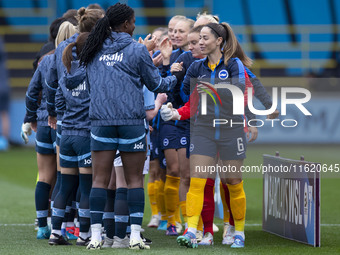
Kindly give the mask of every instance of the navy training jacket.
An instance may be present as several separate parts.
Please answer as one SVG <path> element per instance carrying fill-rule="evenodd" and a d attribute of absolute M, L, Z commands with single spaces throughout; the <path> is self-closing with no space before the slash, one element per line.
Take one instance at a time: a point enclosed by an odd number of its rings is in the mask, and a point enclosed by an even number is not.
<path fill-rule="evenodd" d="M 237 58 L 231 58 L 229 61 L 227 66 L 225 67 L 223 55 L 219 63 L 213 72 L 208 66 L 208 59 L 206 58 L 198 60 L 191 64 L 187 72 L 182 85 L 183 91 L 186 95 L 190 95 L 199 80 L 208 82 L 214 85 L 222 83 L 236 85 L 244 94 L 245 86 L 245 70 L 241 61 Z M 212 126 L 213 120 L 216 119 L 224 119 L 231 120 L 234 122 L 242 123 L 244 119 L 243 115 L 233 115 L 233 96 L 229 89 L 220 88 L 216 90 L 222 101 L 222 105 L 220 104 L 216 95 L 213 95 L 216 102 L 207 94 L 207 114 L 203 115 L 201 111 L 201 105 L 202 101 L 201 99 L 198 108 L 198 113 L 196 117 L 195 126 Z M 245 106 L 245 115 L 250 119 L 255 119 L 256 116 L 250 112 L 247 106 Z M 222 127 L 230 128 L 229 124 Z"/>
<path fill-rule="evenodd" d="M 111 37 L 106 39 L 101 50 L 87 66 L 87 75 L 90 88 L 90 117 L 92 126 L 129 125 L 143 125 L 145 116 L 143 93 L 143 83 L 151 92 L 169 92 L 176 84 L 177 80 L 175 76 L 171 76 L 164 78 L 160 77 L 158 69 L 154 65 L 148 51 L 145 46 L 139 43 L 135 42 L 129 34 L 122 32 L 120 33 L 112 32 Z"/>
<path fill-rule="evenodd" d="M 55 97 L 58 86 L 58 82 L 62 77 L 64 73 L 65 69 L 65 67 L 62 61 L 62 55 L 64 50 L 67 46 L 69 44 L 76 41 L 77 38 L 79 34 L 77 33 L 72 36 L 66 40 L 61 42 L 56 49 L 54 54 L 53 61 L 50 67 L 47 72 L 47 77 L 46 82 L 47 80 L 48 89 L 47 98 L 48 106 L 47 108 L 50 116 L 55 116 L 57 115 L 55 107 Z M 59 120 L 61 115 L 58 112 L 58 118 Z"/>
<path fill-rule="evenodd" d="M 89 109 L 90 101 L 89 90 L 88 85 L 86 79 L 86 69 L 83 67 L 79 67 L 79 60 L 74 60 L 71 64 L 70 74 L 65 70 L 64 76 L 59 80 L 59 85 L 56 96 L 56 107 L 65 109 L 62 119 L 62 134 L 71 135 L 90 136 L 90 127 L 91 125 L 89 117 Z M 62 92 L 62 96 L 58 95 Z M 63 107 L 63 103 L 65 104 Z"/>
<path fill-rule="evenodd" d="M 31 80 L 26 93 L 26 115 L 23 123 L 30 122 L 38 122 L 38 125 L 43 126 L 48 126 L 48 116 L 46 100 L 47 94 L 47 90 L 46 75 L 47 71 L 51 64 L 53 60 L 53 55 L 46 55 L 40 63 Z M 39 105 L 40 92 L 41 94 L 41 99 Z"/>

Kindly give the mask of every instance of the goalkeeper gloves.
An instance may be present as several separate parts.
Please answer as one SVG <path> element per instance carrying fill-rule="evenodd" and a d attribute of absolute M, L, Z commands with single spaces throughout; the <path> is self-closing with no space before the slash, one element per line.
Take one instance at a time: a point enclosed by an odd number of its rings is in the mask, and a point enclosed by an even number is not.
<path fill-rule="evenodd" d="M 181 117 L 176 109 L 175 110 L 170 102 L 166 105 L 164 105 L 162 106 L 160 111 L 161 117 L 164 121 L 175 120 L 180 120 Z"/>
<path fill-rule="evenodd" d="M 23 123 L 21 129 L 21 137 L 25 143 L 26 145 L 28 142 L 28 136 L 30 136 L 32 132 L 31 123 L 30 123 L 26 122 L 28 123 Z"/>

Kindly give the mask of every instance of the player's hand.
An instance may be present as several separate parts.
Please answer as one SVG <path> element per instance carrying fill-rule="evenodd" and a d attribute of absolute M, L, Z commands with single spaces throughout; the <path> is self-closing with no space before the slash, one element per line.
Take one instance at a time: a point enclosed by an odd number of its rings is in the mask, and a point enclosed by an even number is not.
<path fill-rule="evenodd" d="M 156 98 L 156 102 L 157 100 L 160 104 L 161 105 L 162 105 L 166 102 L 168 97 L 166 93 L 158 93 Z"/>
<path fill-rule="evenodd" d="M 214 85 L 210 84 L 212 83 L 200 81 L 198 85 L 197 86 L 197 90 L 199 94 L 201 94 L 209 92 L 209 93 L 213 93 L 213 92 L 209 87 L 209 86 L 214 87 Z"/>
<path fill-rule="evenodd" d="M 30 136 L 32 132 L 31 123 L 23 123 L 21 129 L 21 137 L 25 143 L 26 144 L 27 144 L 29 139 L 28 140 L 28 136 Z"/>
<path fill-rule="evenodd" d="M 172 54 L 172 50 L 173 50 L 171 41 L 166 37 L 167 38 L 164 38 L 161 42 L 159 46 L 161 53 L 164 59 L 166 59 L 170 58 L 171 54 Z"/>
<path fill-rule="evenodd" d="M 171 66 L 171 73 L 178 72 L 182 71 L 183 67 L 183 62 L 179 63 L 173 63 Z"/>
<path fill-rule="evenodd" d="M 37 132 L 37 122 L 32 122 L 31 125 L 31 129 L 35 132 Z"/>
<path fill-rule="evenodd" d="M 151 134 L 153 132 L 153 128 L 150 124 L 149 126 L 149 130 Z"/>
<path fill-rule="evenodd" d="M 157 55 L 156 57 L 152 58 L 153 62 L 153 64 L 157 67 L 161 65 L 163 61 L 163 57 L 162 54 Z"/>
<path fill-rule="evenodd" d="M 57 120 L 55 116 L 48 116 L 48 124 L 51 128 L 56 130 L 57 126 Z"/>
<path fill-rule="evenodd" d="M 152 36 L 150 35 L 152 34 L 148 34 L 144 40 L 141 38 L 139 38 L 138 42 L 144 44 L 147 48 L 148 51 L 152 51 L 156 46 L 156 37 L 154 36 L 150 37 Z M 151 39 L 149 38 L 151 37 Z"/>
<path fill-rule="evenodd" d="M 177 110 L 173 108 L 171 103 L 170 102 L 166 105 L 163 105 L 160 111 L 161 117 L 164 121 L 175 120 L 179 120 L 181 116 L 179 114 Z"/>
<path fill-rule="evenodd" d="M 279 116 L 279 112 L 280 111 L 276 110 L 274 112 L 268 115 L 267 114 L 267 119 L 275 119 Z"/>
<path fill-rule="evenodd" d="M 258 129 L 255 127 L 248 127 L 247 137 L 248 141 L 248 142 L 252 142 L 256 140 L 258 135 Z"/>

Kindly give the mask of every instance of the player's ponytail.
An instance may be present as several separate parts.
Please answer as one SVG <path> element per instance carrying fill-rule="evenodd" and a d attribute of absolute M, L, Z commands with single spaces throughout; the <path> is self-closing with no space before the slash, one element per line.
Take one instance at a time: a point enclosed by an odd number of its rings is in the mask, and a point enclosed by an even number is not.
<path fill-rule="evenodd" d="M 116 31 L 119 25 L 123 24 L 127 19 L 129 22 L 134 15 L 134 10 L 130 7 L 125 4 L 116 3 L 115 5 L 109 7 L 106 12 L 106 15 L 97 22 L 94 28 L 91 32 L 85 45 L 83 50 L 80 55 L 80 64 L 86 66 L 92 61 L 95 56 L 101 49 L 104 42 L 107 38 L 111 36 L 111 30 Z"/>
<path fill-rule="evenodd" d="M 88 32 L 83 32 L 85 33 L 81 33 L 77 38 L 76 42 L 72 43 L 69 44 L 65 49 L 62 56 L 62 60 L 69 74 L 71 67 L 71 62 L 74 60 L 72 52 L 74 47 L 75 47 L 77 56 L 79 56 L 82 50 L 90 33 Z"/>
<path fill-rule="evenodd" d="M 111 32 L 108 18 L 105 14 L 105 16 L 99 20 L 98 21 L 88 37 L 88 39 L 80 55 L 80 64 L 87 66 L 88 62 L 89 64 L 96 54 L 102 47 L 103 42 L 109 37 Z"/>
<path fill-rule="evenodd" d="M 249 58 L 243 50 L 239 42 L 237 42 L 237 47 L 233 57 L 236 57 L 240 59 L 244 66 L 248 67 L 249 68 L 251 67 L 253 62 L 251 58 Z"/>
<path fill-rule="evenodd" d="M 236 37 L 231 27 L 228 23 L 223 22 L 223 23 L 219 24 L 222 25 L 226 32 L 225 43 L 223 47 L 224 62 L 226 66 L 227 65 L 230 58 L 234 57 L 234 55 L 237 49 L 238 42 Z"/>
<path fill-rule="evenodd" d="M 63 52 L 62 59 L 62 61 L 66 68 L 68 73 L 70 72 L 71 66 L 71 61 L 73 60 L 72 51 L 73 47 L 77 45 L 76 44 L 74 41 L 73 43 L 71 43 L 67 46 Z"/>

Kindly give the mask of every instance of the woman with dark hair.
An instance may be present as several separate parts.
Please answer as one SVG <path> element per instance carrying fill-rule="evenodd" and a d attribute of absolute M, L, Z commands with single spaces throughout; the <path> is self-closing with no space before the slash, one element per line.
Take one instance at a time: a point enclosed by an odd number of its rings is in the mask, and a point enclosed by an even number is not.
<path fill-rule="evenodd" d="M 117 3 L 107 9 L 105 16 L 99 20 L 90 34 L 80 57 L 81 64 L 87 67 L 87 78 L 91 89 L 90 98 L 91 142 L 93 174 L 92 190 L 90 195 L 91 227 L 92 237 L 87 249 L 100 249 L 102 244 L 101 231 L 102 221 L 106 200 L 108 186 L 116 151 L 120 151 L 124 169 L 124 173 L 128 188 L 127 195 L 131 226 L 130 249 L 150 249 L 141 241 L 140 232 L 144 209 L 143 168 L 145 157 L 146 146 L 145 131 L 145 114 L 143 98 L 143 83 L 151 92 L 167 92 L 173 88 L 177 80 L 175 76 L 163 78 L 159 75 L 158 70 L 153 64 L 152 60 L 145 46 L 134 41 L 131 37 L 135 28 L 135 19 L 134 10 L 125 4 Z"/>
<path fill-rule="evenodd" d="M 243 164 L 246 150 L 246 139 L 243 125 L 213 125 L 213 120 L 217 118 L 227 119 L 235 123 L 243 123 L 243 115 L 233 115 L 233 97 L 229 89 L 219 88 L 217 98 L 222 103 L 218 105 L 214 104 L 215 98 L 207 98 L 207 108 L 205 113 L 201 107 L 197 107 L 198 112 L 196 116 L 196 120 L 191 131 L 190 160 L 190 186 L 187 196 L 188 231 L 185 235 L 178 237 L 177 242 L 181 245 L 193 248 L 197 248 L 196 233 L 198 220 L 202 210 L 203 204 L 204 190 L 209 174 L 205 171 L 197 171 L 197 167 L 205 168 L 214 165 L 218 153 L 224 167 L 235 169 L 231 174 L 220 173 L 222 182 L 227 183 L 230 195 L 230 206 L 235 220 L 235 232 L 233 248 L 239 248 L 244 247 L 244 232 L 246 201 L 240 169 Z M 207 57 L 201 60 L 196 61 L 188 68 L 183 84 L 183 92 L 188 95 L 193 91 L 197 91 L 197 86 L 190 86 L 190 82 L 194 81 L 205 85 L 203 77 L 207 77 L 206 81 L 212 83 L 207 87 L 201 89 L 206 92 L 208 88 L 216 93 L 215 86 L 221 84 L 233 84 L 244 92 L 245 88 L 246 75 L 244 66 L 251 66 L 251 61 L 239 46 L 234 33 L 229 24 L 225 23 L 220 24 L 210 23 L 202 27 L 199 42 L 201 53 Z M 246 106 L 246 116 L 253 120 L 255 116 L 251 114 Z"/>

